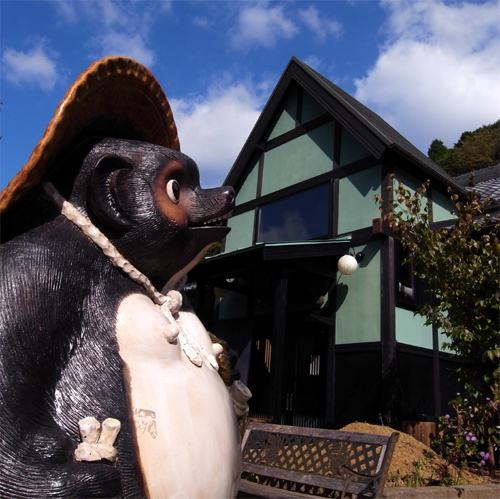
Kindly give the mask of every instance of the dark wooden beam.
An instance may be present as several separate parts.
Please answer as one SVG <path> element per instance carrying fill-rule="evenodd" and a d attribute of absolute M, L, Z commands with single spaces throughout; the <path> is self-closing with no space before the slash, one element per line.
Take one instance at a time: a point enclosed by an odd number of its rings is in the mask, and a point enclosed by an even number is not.
<path fill-rule="evenodd" d="M 272 139 L 263 145 L 263 149 L 267 151 L 274 148 L 284 144 L 294 139 L 326 124 L 334 120 L 328 113 L 327 113 L 303 125 L 300 125 L 293 129 L 277 137 Z"/>
<path fill-rule="evenodd" d="M 396 273 L 395 264 L 396 260 L 395 249 L 395 241 L 394 237 L 388 236 L 382 236 L 381 251 L 381 331 L 382 353 L 382 377 L 388 376 L 391 365 L 395 357 L 396 341 L 395 318 L 396 296 Z M 382 193 L 389 192 L 387 188 L 392 184 L 392 179 L 389 177 L 392 172 L 392 166 L 385 163 L 382 168 Z"/>
<path fill-rule="evenodd" d="M 274 192 L 261 196 L 262 171 L 262 167 L 259 165 L 258 189 L 258 193 L 256 198 L 236 206 L 233 211 L 233 216 L 246 212 L 258 206 L 272 202 L 305 190 L 325 183 L 329 181 L 346 177 L 380 164 L 374 157 L 368 157 L 350 164 L 344 167 L 338 167 L 332 170 L 301 182 Z"/>
<path fill-rule="evenodd" d="M 395 355 L 396 340 L 395 335 L 395 306 L 396 302 L 395 291 L 395 271 L 394 267 L 395 257 L 395 242 L 393 237 L 388 237 L 382 242 L 381 295 L 381 330 L 382 352 L 382 372 L 384 377 L 389 374 L 390 367 Z"/>
<path fill-rule="evenodd" d="M 441 413 L 441 393 L 440 370 L 439 339 L 439 335 L 438 328 L 434 325 L 432 326 L 433 342 L 433 374 L 434 396 L 434 414 L 440 417 Z"/>
<path fill-rule="evenodd" d="M 270 388 L 271 386 L 269 405 L 273 423 L 280 424 L 283 404 L 283 381 L 285 349 L 286 321 L 287 296 L 288 286 L 288 269 L 284 265 L 281 270 L 281 275 L 275 290 L 273 326 L 271 371 Z"/>

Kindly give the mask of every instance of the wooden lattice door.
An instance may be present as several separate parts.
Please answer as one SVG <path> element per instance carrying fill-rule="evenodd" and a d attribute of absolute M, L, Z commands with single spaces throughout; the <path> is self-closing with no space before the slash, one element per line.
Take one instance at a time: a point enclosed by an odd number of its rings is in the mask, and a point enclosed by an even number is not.
<path fill-rule="evenodd" d="M 288 343 L 286 360 L 285 403 L 285 419 L 284 424 L 309 427 L 323 427 L 325 422 L 326 394 L 327 336 L 324 332 L 311 326 L 310 328 L 303 327 L 300 332 L 293 335 L 293 341 Z"/>

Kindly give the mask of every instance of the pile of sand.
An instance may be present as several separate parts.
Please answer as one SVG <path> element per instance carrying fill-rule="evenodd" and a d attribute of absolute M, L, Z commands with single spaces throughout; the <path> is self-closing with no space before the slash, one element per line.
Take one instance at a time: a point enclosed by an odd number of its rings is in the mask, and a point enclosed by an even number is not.
<path fill-rule="evenodd" d="M 422 482 L 418 485 L 425 485 L 442 483 L 451 480 L 456 484 L 460 479 L 460 484 L 467 485 L 473 485 L 491 482 L 488 476 L 469 472 L 448 464 L 444 459 L 424 444 L 418 441 L 413 437 L 405 433 L 400 432 L 399 439 L 392 460 L 389 472 L 387 486 L 416 486 L 415 481 L 418 477 Z M 389 435 L 396 430 L 386 426 L 381 426 L 355 422 L 348 425 L 340 430 L 346 431 Z"/>

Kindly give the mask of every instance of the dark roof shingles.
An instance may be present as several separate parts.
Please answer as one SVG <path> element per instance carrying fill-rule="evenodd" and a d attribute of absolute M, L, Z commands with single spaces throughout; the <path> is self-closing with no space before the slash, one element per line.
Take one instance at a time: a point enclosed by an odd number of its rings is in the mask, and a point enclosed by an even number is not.
<path fill-rule="evenodd" d="M 500 164 L 496 164 L 473 172 L 471 172 L 454 177 L 454 180 L 463 187 L 468 190 L 474 189 L 480 193 L 482 197 L 487 197 L 491 196 L 497 203 L 500 202 Z M 469 185 L 472 173 L 474 176 L 473 183 L 475 184 L 473 187 Z"/>
<path fill-rule="evenodd" d="M 341 101 L 367 126 L 389 147 L 396 147 L 412 157 L 433 173 L 444 179 L 448 183 L 452 185 L 456 184 L 455 180 L 446 172 L 398 132 L 377 114 L 354 98 L 329 80 L 313 69 L 308 66 L 297 58 L 292 59 L 312 77 L 322 84 L 336 99 Z"/>

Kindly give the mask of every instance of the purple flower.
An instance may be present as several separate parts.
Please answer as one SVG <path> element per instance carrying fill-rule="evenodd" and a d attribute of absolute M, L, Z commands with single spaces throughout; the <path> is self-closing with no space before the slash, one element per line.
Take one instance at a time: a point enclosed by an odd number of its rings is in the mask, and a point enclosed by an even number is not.
<path fill-rule="evenodd" d="M 485 453 L 484 457 L 483 455 L 485 461 L 489 460 L 490 456 L 489 453 Z"/>
<path fill-rule="evenodd" d="M 459 396 L 460 396 L 460 392 L 457 392 L 456 395 Z"/>
<path fill-rule="evenodd" d="M 470 414 L 470 417 L 473 418 L 474 418 L 474 414 Z"/>
<path fill-rule="evenodd" d="M 486 401 L 490 401 L 491 399 L 488 397 L 486 397 Z"/>
<path fill-rule="evenodd" d="M 467 436 L 466 439 L 466 441 L 469 441 L 467 442 L 471 441 L 471 437 L 469 436 Z"/>
<path fill-rule="evenodd" d="M 468 402 L 468 399 L 466 398 L 464 398 L 464 402 Z"/>
<path fill-rule="evenodd" d="M 486 464 L 487 463 L 483 460 L 481 460 L 480 463 L 481 466 L 485 466 Z"/>
<path fill-rule="evenodd" d="M 447 414 L 443 417 L 448 420 L 449 418 L 450 420 L 450 415 L 448 414 Z"/>
<path fill-rule="evenodd" d="M 472 436 L 471 439 L 471 441 L 475 441 L 478 439 L 474 436 Z"/>
<path fill-rule="evenodd" d="M 484 458 L 485 454 L 484 450 L 483 452 L 482 450 L 479 454 L 480 456 Z"/>
<path fill-rule="evenodd" d="M 451 425 L 447 425 L 447 428 L 450 429 L 453 427 Z"/>

